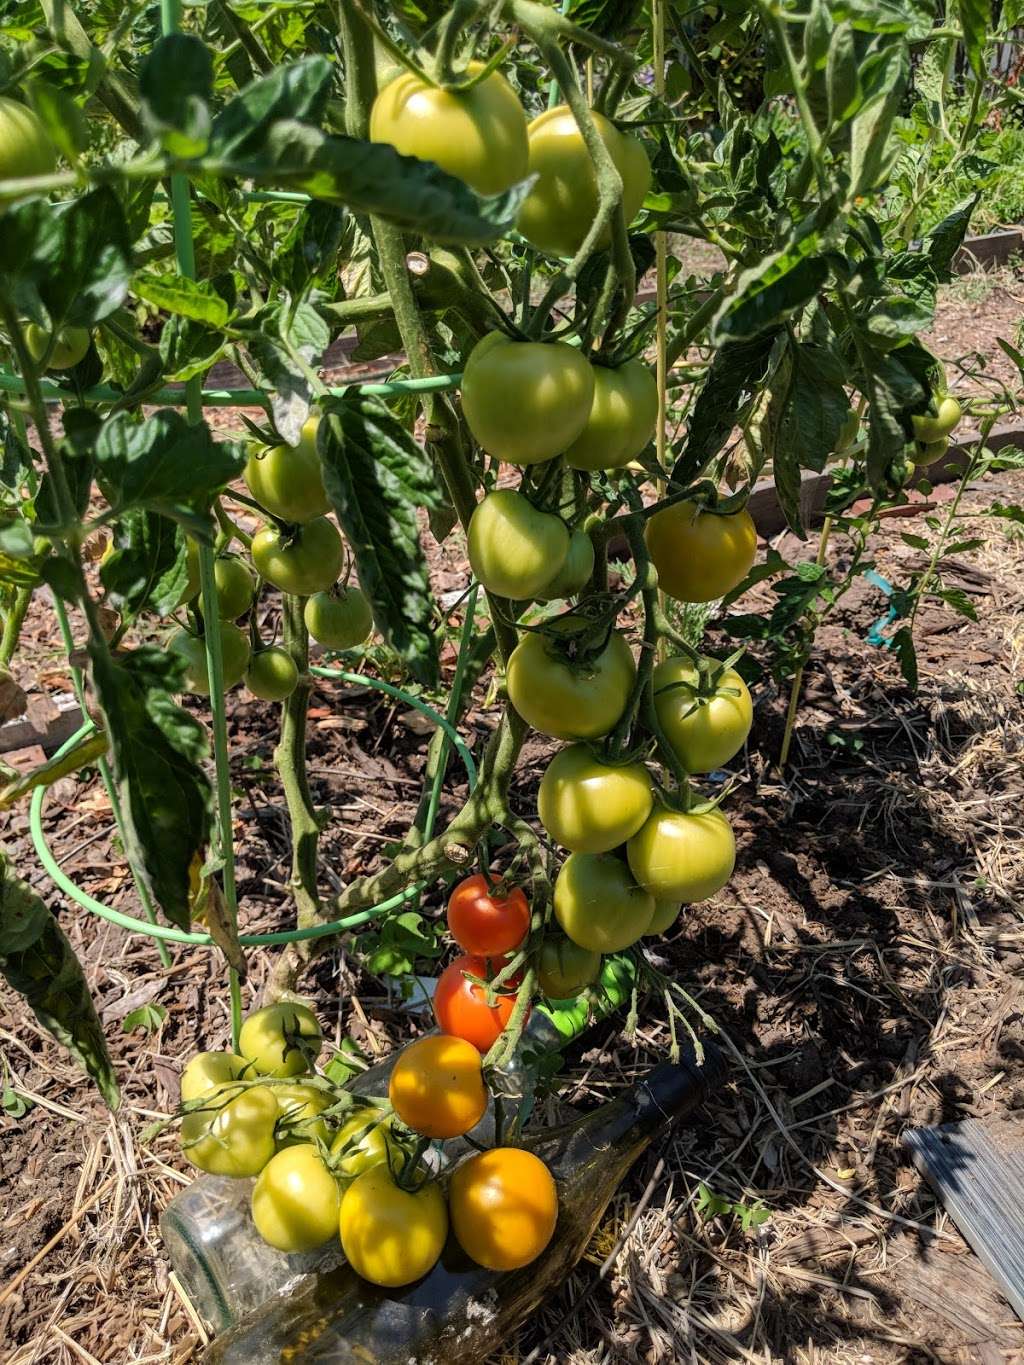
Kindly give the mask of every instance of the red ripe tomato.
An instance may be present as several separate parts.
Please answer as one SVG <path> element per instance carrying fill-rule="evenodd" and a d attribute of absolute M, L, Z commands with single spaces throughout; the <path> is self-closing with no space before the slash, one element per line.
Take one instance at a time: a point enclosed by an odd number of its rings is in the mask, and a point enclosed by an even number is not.
<path fill-rule="evenodd" d="M 530 928 L 530 909 L 523 889 L 514 886 L 505 897 L 490 894 L 486 877 L 481 873 L 461 881 L 453 890 L 447 906 L 448 927 L 453 939 L 466 953 L 486 958 L 505 954 L 519 947 Z"/>
<path fill-rule="evenodd" d="M 485 980 L 493 975 L 485 958 L 464 954 L 454 960 L 439 977 L 434 995 L 434 1012 L 441 1031 L 469 1042 L 482 1054 L 487 1052 L 507 1025 L 515 1004 L 515 993 L 520 983 L 518 975 L 504 983 L 500 990 L 508 993 L 496 995 L 493 1007 L 488 1005 L 485 989 L 468 980 L 464 973 Z M 493 965 L 500 971 L 500 962 Z"/>

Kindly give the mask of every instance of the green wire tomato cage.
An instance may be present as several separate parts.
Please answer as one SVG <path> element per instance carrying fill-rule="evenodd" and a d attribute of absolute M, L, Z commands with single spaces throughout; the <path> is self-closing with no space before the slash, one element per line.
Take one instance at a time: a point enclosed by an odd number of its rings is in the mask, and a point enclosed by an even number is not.
<path fill-rule="evenodd" d="M 471 791 L 477 778 L 473 756 L 455 729 L 479 589 L 474 586 L 469 595 L 446 717 L 419 698 L 385 681 L 334 667 L 310 667 L 315 676 L 370 687 L 403 702 L 433 721 L 445 735 L 426 813 L 424 836 L 432 837 L 451 745 L 464 763 Z M 30 804 L 31 837 L 43 867 L 56 886 L 79 906 L 128 931 L 155 939 L 165 968 L 170 964 L 167 943 L 216 946 L 212 935 L 156 923 L 155 909 L 145 883 L 129 863 L 146 919 L 116 911 L 80 889 L 64 872 L 51 851 L 42 825 L 46 788 L 38 788 Z M 205 634 L 208 668 L 216 781 L 217 819 L 224 898 L 232 922 L 237 926 L 237 900 L 233 851 L 231 797 L 222 662 L 219 632 Z M 426 883 L 415 883 L 380 903 L 337 920 L 276 932 L 238 935 L 242 946 L 276 945 L 320 938 L 352 929 L 419 897 Z M 198 375 L 179 388 L 163 387 L 140 397 L 147 404 L 184 405 L 191 423 L 199 424 L 204 407 L 270 406 L 267 393 L 257 389 L 203 389 Z M 194 280 L 196 273 L 187 175 L 177 171 L 169 177 L 175 247 L 179 273 Z M 462 375 L 453 374 L 344 385 L 327 390 L 332 397 L 354 392 L 377 395 L 450 390 L 458 386 Z M 40 385 L 44 400 L 53 403 L 74 397 L 98 403 L 120 401 L 124 391 L 101 383 L 77 396 L 44 378 Z M 199 542 L 200 590 L 208 602 L 218 602 L 212 546 Z M 111 803 L 114 824 L 123 835 L 123 817 L 109 765 L 104 758 L 96 763 Z M 240 983 L 235 969 L 229 969 L 233 1039 L 236 1050 L 242 1015 Z M 180 29 L 180 0 L 161 0 L 161 26 L 164 37 Z M 310 196 L 293 192 L 251 191 L 245 197 L 255 202 L 308 203 Z M 25 386 L 21 376 L 0 371 L 0 396 L 24 394 Z M 66 649 L 72 653 L 73 639 L 64 604 L 57 598 L 56 613 Z M 96 729 L 90 720 L 57 751 L 62 755 Z M 71 668 L 76 695 L 84 713 L 85 691 L 81 670 Z"/>

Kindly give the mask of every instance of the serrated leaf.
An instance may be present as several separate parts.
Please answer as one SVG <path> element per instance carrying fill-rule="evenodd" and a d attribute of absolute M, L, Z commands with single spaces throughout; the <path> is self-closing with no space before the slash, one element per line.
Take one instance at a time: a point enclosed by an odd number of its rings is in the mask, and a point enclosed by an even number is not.
<path fill-rule="evenodd" d="M 188 581 L 188 566 L 183 535 L 174 522 L 156 512 L 140 510 L 124 513 L 115 527 L 111 553 L 100 566 L 100 578 L 111 603 L 123 614 L 131 616 L 146 608 L 165 616 L 178 606 Z"/>
<path fill-rule="evenodd" d="M 0 853 L 0 971 L 12 989 L 21 994 L 41 1024 L 93 1078 L 109 1108 L 115 1110 L 121 1102 L 116 1077 L 81 964 L 54 916 L 26 882 L 17 877 L 8 858 Z"/>
<path fill-rule="evenodd" d="M 928 257 L 940 282 L 952 281 L 952 264 L 965 239 L 973 212 L 981 196 L 980 191 L 953 208 L 944 218 L 929 231 L 925 240 Z"/>
<path fill-rule="evenodd" d="M 160 37 L 143 63 L 139 75 L 139 92 L 142 97 L 144 121 L 151 134 L 171 156 L 183 159 L 195 158 L 205 152 L 210 136 L 211 119 L 208 105 L 213 87 L 213 57 L 206 45 L 195 35 L 178 33 Z"/>
<path fill-rule="evenodd" d="M 437 642 L 433 630 L 433 604 L 427 568 L 419 536 L 416 508 L 439 508 L 443 500 L 427 456 L 381 401 L 365 395 L 333 401 L 326 409 L 318 430 L 318 448 L 323 466 L 324 485 L 355 558 L 361 587 L 369 598 L 377 628 L 419 681 L 433 686 L 438 676 Z"/>
<path fill-rule="evenodd" d="M 229 102 L 215 120 L 210 141 L 210 155 L 221 160 L 237 160 L 255 156 L 263 151 L 268 135 L 276 122 L 283 120 L 320 121 L 325 110 L 331 81 L 331 64 L 323 55 L 311 55 L 291 64 L 278 67 L 268 74 L 254 81 Z"/>
<path fill-rule="evenodd" d="M 758 390 L 767 372 L 777 333 L 772 331 L 747 341 L 728 341 L 717 349 L 691 413 L 686 441 L 672 471 L 671 482 L 680 488 L 685 487 L 702 473 L 710 461 L 721 449 L 734 427 L 738 415 Z"/>
<path fill-rule="evenodd" d="M 159 344 L 160 354 L 167 380 L 184 382 L 197 375 L 205 374 L 224 352 L 226 344 L 223 334 L 185 317 L 172 315 L 162 328 Z"/>
<path fill-rule="evenodd" d="M 286 443 L 296 446 L 299 442 L 303 425 L 309 416 L 312 394 L 309 377 L 281 340 L 271 335 L 254 334 L 247 337 L 246 346 L 270 394 L 271 406 L 275 427 Z"/>
<path fill-rule="evenodd" d="M 161 409 L 140 423 L 129 413 L 119 413 L 104 423 L 95 447 L 97 475 L 111 504 L 116 508 L 145 507 L 166 512 L 175 504 L 194 505 L 209 498 L 240 472 L 247 457 L 242 443 L 217 441 L 205 422 L 192 425 L 177 410 Z"/>
<path fill-rule="evenodd" d="M 985 65 L 985 47 L 992 26 L 992 7 L 991 0 L 955 0 L 963 33 L 963 45 L 975 79 L 980 82 L 984 82 L 988 76 Z"/>
<path fill-rule="evenodd" d="M 825 259 L 817 253 L 821 250 L 821 239 L 817 230 L 812 229 L 799 231 L 786 246 L 739 273 L 732 294 L 725 300 L 712 326 L 712 340 L 717 342 L 747 340 L 774 329 L 813 299 L 828 278 L 829 268 Z"/>
<path fill-rule="evenodd" d="M 127 857 L 171 923 L 186 929 L 190 921 L 190 869 L 195 858 L 204 859 L 211 835 L 212 791 L 200 763 L 207 755 L 206 733 L 198 722 L 174 702 L 171 693 L 181 688 L 185 667 L 184 659 L 153 646 L 142 646 L 115 663 L 105 649 L 89 643 L 93 680 L 110 743 L 114 778 L 124 818 Z"/>
<path fill-rule="evenodd" d="M 345 211 L 341 206 L 313 201 L 303 207 L 291 229 L 282 241 L 271 261 L 271 269 L 276 280 L 296 298 L 310 285 L 320 282 L 336 271 L 345 220 Z"/>
<path fill-rule="evenodd" d="M 229 320 L 230 312 L 226 301 L 217 294 L 208 282 L 193 280 L 178 274 L 153 275 L 144 274 L 135 276 L 131 289 L 140 298 L 169 313 L 178 315 L 217 328 L 224 327 Z"/>
<path fill-rule="evenodd" d="M 910 63 L 906 43 L 894 38 L 891 46 L 879 55 L 879 67 L 875 75 L 872 94 L 866 97 L 852 124 L 850 163 L 851 193 L 855 196 L 863 196 L 872 192 L 886 176 L 899 149 L 899 145 L 890 135 L 893 123 L 899 111 L 910 76 Z"/>
<path fill-rule="evenodd" d="M 486 198 L 478 196 L 464 183 L 427 161 L 401 155 L 388 145 L 340 136 L 330 136 L 307 124 L 284 119 L 269 128 L 265 144 L 256 154 L 210 157 L 213 173 L 252 179 L 258 183 L 304 191 L 314 199 L 346 205 L 354 211 L 380 216 L 407 230 L 440 241 L 479 245 L 494 240 L 512 227 L 531 184 L 527 180 L 502 194 Z"/>

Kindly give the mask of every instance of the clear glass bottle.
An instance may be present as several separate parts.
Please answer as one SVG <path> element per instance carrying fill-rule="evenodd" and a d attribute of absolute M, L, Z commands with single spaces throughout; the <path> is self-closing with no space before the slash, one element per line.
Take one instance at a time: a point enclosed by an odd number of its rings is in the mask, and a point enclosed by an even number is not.
<path fill-rule="evenodd" d="M 559 1190 L 559 1217 L 551 1242 L 538 1259 L 520 1270 L 502 1273 L 487 1270 L 468 1259 L 451 1232 L 439 1261 L 425 1277 L 398 1290 L 369 1285 L 348 1265 L 308 1277 L 288 1295 L 275 1297 L 214 1342 L 206 1356 L 207 1365 L 435 1365 L 460 1365 L 485 1359 L 502 1344 L 550 1292 L 560 1286 L 585 1249 L 597 1223 L 627 1171 L 650 1142 L 676 1120 L 693 1112 L 723 1072 L 719 1053 L 709 1048 L 703 1065 L 665 1063 L 655 1068 L 633 1091 L 571 1123 L 536 1133 L 522 1144 L 546 1161 Z"/>
<path fill-rule="evenodd" d="M 253 1180 L 202 1175 L 175 1196 L 160 1218 L 161 1235 L 173 1269 L 197 1311 L 216 1330 L 221 1332 L 274 1296 L 294 1290 L 304 1276 L 324 1274 L 344 1263 L 339 1242 L 313 1253 L 287 1254 L 268 1246 L 257 1233 L 249 1213 Z M 495 1088 L 502 1097 L 504 1120 L 524 1125 L 532 1108 L 536 1083 L 544 1060 L 579 1036 L 591 1024 L 628 1000 L 636 974 L 631 958 L 608 957 L 590 1001 L 582 999 L 533 1009 L 515 1056 L 497 1075 Z M 396 1054 L 351 1080 L 348 1088 L 358 1093 L 384 1096 Z M 492 1145 L 496 1126 L 493 1102 L 470 1136 L 483 1145 Z M 470 1144 L 460 1140 L 445 1143 L 439 1169 L 460 1157 Z M 411 1008 L 412 1013 L 429 1009 L 434 982 L 431 978 L 420 978 L 423 994 Z"/>

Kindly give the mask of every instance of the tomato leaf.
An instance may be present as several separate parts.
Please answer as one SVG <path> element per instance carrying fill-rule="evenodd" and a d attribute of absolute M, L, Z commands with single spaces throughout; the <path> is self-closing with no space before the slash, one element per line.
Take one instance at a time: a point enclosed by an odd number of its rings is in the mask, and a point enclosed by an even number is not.
<path fill-rule="evenodd" d="M 104 649 L 91 642 L 92 675 L 110 742 L 114 777 L 123 813 L 128 857 L 171 923 L 186 929 L 190 920 L 190 868 L 195 857 L 203 857 L 210 840 L 212 797 L 209 781 L 199 763 L 206 757 L 207 743 L 203 727 L 175 703 L 170 694 L 181 689 L 186 661 L 154 646 L 143 646 L 115 662 Z"/>
<path fill-rule="evenodd" d="M 290 231 L 283 239 L 270 263 L 274 278 L 297 297 L 310 285 L 326 280 L 332 272 L 336 274 L 336 265 L 345 223 L 345 212 L 340 206 L 311 201 L 299 213 Z"/>
<path fill-rule="evenodd" d="M 121 412 L 104 423 L 95 444 L 96 473 L 112 506 L 118 509 L 141 507 L 173 514 L 178 504 L 195 505 L 226 485 L 243 467 L 246 456 L 241 442 L 216 441 L 206 422 L 190 425 L 185 416 L 171 409 L 161 409 L 140 423 L 132 414 Z"/>
<path fill-rule="evenodd" d="M 7 857 L 0 853 L 0 972 L 31 1008 L 42 1026 L 66 1049 L 94 1080 L 109 1108 L 116 1109 L 120 1101 L 117 1080 L 81 964 L 56 919 L 33 889 L 16 875 Z"/>
<path fill-rule="evenodd" d="M 681 488 L 688 485 L 703 472 L 712 458 L 722 447 L 735 425 L 737 417 L 751 400 L 767 372 L 777 332 L 771 331 L 746 341 L 726 341 L 717 351 L 692 409 L 687 439 L 672 471 L 671 483 Z"/>
<path fill-rule="evenodd" d="M 874 58 L 870 74 L 870 89 L 852 124 L 850 164 L 851 195 L 866 196 L 885 178 L 900 149 L 899 141 L 889 136 L 895 119 L 899 111 L 910 76 L 909 52 L 904 41 L 896 39 Z M 862 70 L 861 81 L 866 91 L 869 86 L 868 73 Z"/>
<path fill-rule="evenodd" d="M 360 584 L 372 604 L 376 627 L 418 680 L 432 686 L 438 675 L 437 643 L 432 630 L 433 605 L 427 569 L 419 537 L 417 508 L 436 509 L 444 502 L 426 454 L 380 400 L 366 395 L 334 400 L 326 407 L 317 434 L 325 487 L 355 558 Z"/>
<path fill-rule="evenodd" d="M 230 314 L 227 303 L 208 282 L 192 280 L 178 274 L 155 275 L 143 274 L 135 276 L 131 290 L 140 298 L 169 313 L 174 314 L 219 328 L 227 324 Z"/>
<path fill-rule="evenodd" d="M 712 341 L 751 339 L 775 328 L 810 302 L 828 278 L 829 266 L 821 253 L 823 249 L 822 231 L 836 215 L 837 203 L 830 198 L 809 219 L 799 225 L 786 245 L 739 273 L 733 291 L 725 300 L 712 325 Z"/>
<path fill-rule="evenodd" d="M 985 48 L 988 35 L 992 27 L 992 0 L 956 0 L 956 8 L 959 14 L 963 35 L 964 48 L 973 74 L 978 82 L 984 82 L 988 77 L 985 62 Z"/>
<path fill-rule="evenodd" d="M 152 511 L 132 510 L 122 515 L 115 526 L 112 552 L 100 567 L 100 578 L 111 602 L 121 613 L 130 616 L 147 607 L 160 615 L 167 615 L 178 605 L 188 581 L 188 568 L 183 535 L 172 520 Z"/>
<path fill-rule="evenodd" d="M 236 160 L 254 156 L 263 152 L 269 132 L 279 120 L 298 120 L 318 123 L 323 116 L 329 91 L 332 70 L 330 62 L 323 55 L 314 55 L 275 69 L 267 75 L 254 81 L 229 102 L 214 121 L 209 149 L 210 155 L 222 160 Z"/>
<path fill-rule="evenodd" d="M 213 87 L 213 60 L 211 52 L 197 36 L 186 34 L 172 34 L 159 39 L 142 65 L 139 75 L 139 89 L 145 126 L 166 152 L 177 158 L 191 158 L 202 154 L 209 141 L 211 122 L 209 103 Z"/>

